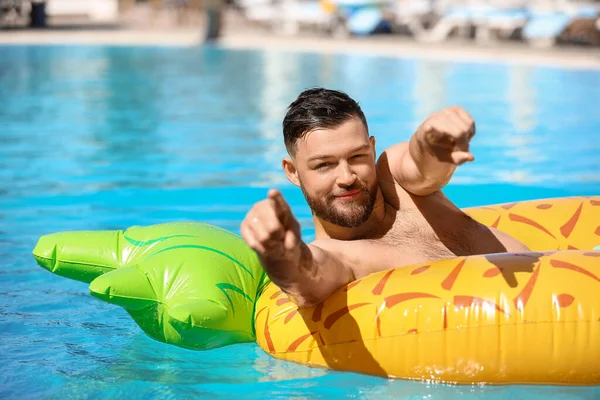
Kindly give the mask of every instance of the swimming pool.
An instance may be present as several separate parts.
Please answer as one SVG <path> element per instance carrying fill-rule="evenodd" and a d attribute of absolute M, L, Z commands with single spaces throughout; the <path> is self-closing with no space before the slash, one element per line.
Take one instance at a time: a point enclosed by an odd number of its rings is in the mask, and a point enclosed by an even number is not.
<path fill-rule="evenodd" d="M 55 276 L 36 266 L 30 252 L 40 235 L 57 231 L 83 229 L 113 229 L 178 220 L 202 220 L 235 231 L 250 205 L 264 196 L 268 187 L 281 187 L 301 222 L 306 241 L 313 237 L 309 211 L 299 191 L 287 183 L 279 167 L 284 150 L 279 127 L 287 105 L 306 87 L 321 85 L 344 90 L 361 102 L 380 151 L 398 140 L 407 140 L 418 123 L 433 111 L 450 104 L 461 104 L 476 118 L 478 132 L 472 147 L 477 162 L 460 168 L 446 192 L 460 207 L 537 198 L 600 193 L 600 112 L 600 72 L 486 64 L 451 63 L 348 55 L 327 55 L 275 52 L 235 51 L 213 48 L 62 47 L 0 46 L 0 259 L 4 260 L 0 273 L 0 398 L 113 398 L 199 398 L 229 395 L 252 398 L 333 397 L 436 399 L 505 398 L 510 395 L 530 399 L 600 399 L 600 387 L 454 386 L 398 381 L 313 369 L 272 359 L 253 344 L 238 345 L 208 352 L 194 352 L 155 342 L 145 336 L 123 309 L 105 304 L 88 295 L 86 285 Z"/>

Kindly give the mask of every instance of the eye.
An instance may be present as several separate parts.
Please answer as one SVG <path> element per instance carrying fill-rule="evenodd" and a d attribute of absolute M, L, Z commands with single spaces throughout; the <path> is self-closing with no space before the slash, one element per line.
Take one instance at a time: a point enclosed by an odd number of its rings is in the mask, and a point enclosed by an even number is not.
<path fill-rule="evenodd" d="M 353 159 L 360 159 L 366 157 L 366 154 L 360 154 L 356 155 L 350 158 Z"/>
<path fill-rule="evenodd" d="M 324 162 L 319 164 L 314 168 L 318 170 L 323 170 L 327 169 L 330 165 L 330 163 L 326 162 Z"/>

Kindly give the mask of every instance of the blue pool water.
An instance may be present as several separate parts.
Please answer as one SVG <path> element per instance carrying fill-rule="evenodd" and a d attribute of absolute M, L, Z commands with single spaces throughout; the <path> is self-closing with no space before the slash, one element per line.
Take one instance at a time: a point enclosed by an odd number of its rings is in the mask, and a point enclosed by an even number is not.
<path fill-rule="evenodd" d="M 236 231 L 246 211 L 272 187 L 281 187 L 301 222 L 305 241 L 313 237 L 309 211 L 298 189 L 288 184 L 279 168 L 284 153 L 280 125 L 286 107 L 304 87 L 325 86 L 344 90 L 361 102 L 380 149 L 405 139 L 428 114 L 450 104 L 461 104 L 475 117 L 478 132 L 472 147 L 477 162 L 460 168 L 445 193 L 461 207 L 544 197 L 600 194 L 600 72 L 536 67 L 389 59 L 377 57 L 224 50 L 216 48 L 176 49 L 156 48 L 0 46 L 0 346 L 0 398 L 204 398 L 242 395 L 247 398 L 334 397 L 425 399 L 502 399 L 510 397 L 533 399 L 600 399 L 600 387 L 502 386 L 452 386 L 400 381 L 315 369 L 271 359 L 252 343 L 206 352 L 194 352 L 159 343 L 147 338 L 122 309 L 89 297 L 86 285 L 55 276 L 36 266 L 30 252 L 40 235 L 58 231 L 84 229 L 115 229 L 178 220 L 201 220 Z"/>

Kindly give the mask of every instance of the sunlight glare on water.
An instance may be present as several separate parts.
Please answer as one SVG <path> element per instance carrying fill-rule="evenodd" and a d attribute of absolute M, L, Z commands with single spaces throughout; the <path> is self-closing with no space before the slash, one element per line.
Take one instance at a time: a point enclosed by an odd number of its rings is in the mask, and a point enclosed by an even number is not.
<path fill-rule="evenodd" d="M 4 261 L 0 273 L 0 398 L 199 398 L 234 394 L 250 398 L 311 398 L 338 397 L 429 399 L 504 399 L 510 397 L 533 399 L 599 399 L 599 387 L 505 386 L 456 386 L 400 381 L 309 368 L 279 361 L 264 354 L 255 344 L 238 345 L 207 352 L 194 352 L 155 342 L 143 334 L 123 309 L 103 303 L 89 296 L 86 285 L 55 276 L 36 266 L 30 252 L 40 236 L 52 232 L 83 229 L 116 229 L 179 220 L 205 221 L 238 232 L 241 220 L 253 203 L 265 197 L 268 187 L 280 187 L 301 222 L 305 241 L 314 237 L 309 211 L 299 190 L 286 181 L 279 164 L 285 154 L 280 125 L 288 104 L 306 87 L 321 86 L 345 90 L 362 104 L 379 152 L 398 141 L 405 141 L 429 113 L 453 104 L 464 106 L 476 119 L 477 131 L 472 147 L 477 162 L 460 168 L 445 193 L 461 207 L 538 198 L 600 194 L 600 112 L 600 72 L 535 67 L 406 60 L 350 55 L 324 55 L 287 52 L 232 51 L 215 48 L 67 47 L 5 46 L 0 48 L 0 258 Z"/>

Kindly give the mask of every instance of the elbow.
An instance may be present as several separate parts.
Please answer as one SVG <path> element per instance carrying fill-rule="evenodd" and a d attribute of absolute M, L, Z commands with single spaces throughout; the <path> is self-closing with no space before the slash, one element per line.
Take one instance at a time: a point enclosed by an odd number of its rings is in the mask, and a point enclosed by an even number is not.
<path fill-rule="evenodd" d="M 295 303 L 298 308 L 301 309 L 311 308 L 316 306 L 323 302 L 326 299 L 321 299 L 317 297 L 312 294 L 299 294 L 291 295 L 291 294 L 287 296 L 289 296 L 291 300 Z"/>
<path fill-rule="evenodd" d="M 440 189 L 422 188 L 409 188 L 405 187 L 405 191 L 406 190 L 411 194 L 415 196 L 422 197 L 424 197 L 430 195 Z"/>
<path fill-rule="evenodd" d="M 344 284 L 326 285 L 313 285 L 297 290 L 292 293 L 288 293 L 288 297 L 296 304 L 299 309 L 310 308 L 314 307 L 322 303 L 332 296 L 339 289 L 348 282 L 344 282 Z"/>
<path fill-rule="evenodd" d="M 291 301 L 300 309 L 311 308 L 316 306 L 326 300 L 329 296 L 324 292 L 317 290 L 311 287 L 299 287 L 297 286 L 292 289 L 288 287 L 286 290 L 283 290 Z"/>
<path fill-rule="evenodd" d="M 322 302 L 304 299 L 301 299 L 301 300 L 294 303 L 297 305 L 298 309 L 305 309 L 312 308 L 316 306 Z"/>
<path fill-rule="evenodd" d="M 515 239 L 514 242 L 507 246 L 507 252 L 514 253 L 526 253 L 531 252 L 531 249 L 523 243 Z"/>
<path fill-rule="evenodd" d="M 420 172 L 413 174 L 398 174 L 397 183 L 412 195 L 424 197 L 439 191 L 448 184 L 453 174 L 445 174 L 442 176 L 436 176 L 426 175 Z"/>

